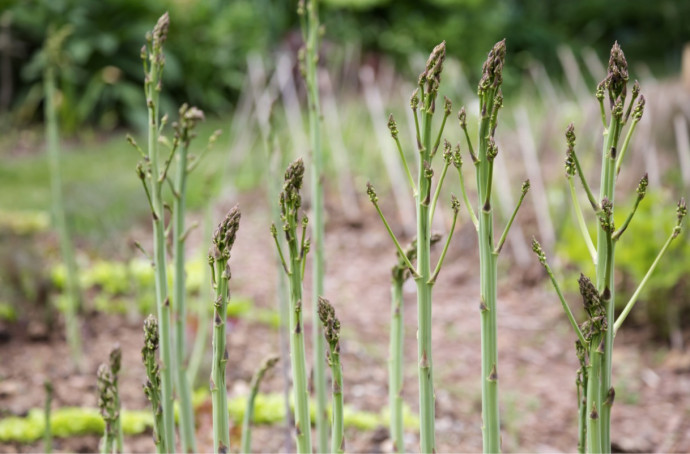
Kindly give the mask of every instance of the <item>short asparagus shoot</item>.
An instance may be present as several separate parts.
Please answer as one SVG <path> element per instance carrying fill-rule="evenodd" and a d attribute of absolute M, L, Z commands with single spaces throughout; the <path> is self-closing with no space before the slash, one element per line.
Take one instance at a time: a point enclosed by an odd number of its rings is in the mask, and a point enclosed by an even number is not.
<path fill-rule="evenodd" d="M 320 296 L 318 310 L 319 318 L 323 326 L 323 331 L 326 342 L 329 346 L 329 350 L 326 355 L 326 359 L 331 369 L 332 379 L 332 411 L 331 434 L 331 453 L 343 453 L 345 450 L 343 408 L 343 381 L 342 366 L 340 360 L 340 322 L 336 316 L 334 307 L 324 298 Z"/>
<path fill-rule="evenodd" d="M 104 454 L 111 454 L 114 448 L 115 440 L 117 437 L 117 420 L 118 416 L 117 405 L 117 392 L 114 383 L 114 379 L 111 368 L 108 364 L 101 364 L 98 369 L 97 374 L 98 405 L 100 413 L 105 423 L 105 429 L 103 438 L 101 444 L 101 452 Z"/>
<path fill-rule="evenodd" d="M 228 358 L 226 343 L 227 306 L 229 294 L 228 283 L 231 276 L 229 261 L 232 247 L 235 241 L 241 215 L 239 209 L 236 205 L 230 210 L 214 232 L 213 239 L 213 244 L 209 253 L 209 263 L 213 270 L 212 279 L 216 289 L 216 298 L 214 302 L 213 359 L 210 386 L 213 408 L 213 425 L 214 453 L 220 453 L 229 452 L 229 418 L 227 398 L 226 375 L 226 369 Z"/>
<path fill-rule="evenodd" d="M 124 452 L 124 437 L 121 419 L 121 405 L 119 389 L 119 374 L 121 369 L 122 357 L 122 351 L 120 345 L 116 344 L 109 354 L 109 366 L 112 374 L 113 382 L 112 384 L 115 396 L 115 401 L 116 417 L 114 422 L 115 426 L 116 446 L 117 452 Z"/>
<path fill-rule="evenodd" d="M 284 270 L 288 277 L 290 290 L 289 310 L 290 314 L 290 353 L 293 384 L 295 423 L 295 435 L 297 450 L 300 454 L 311 454 L 311 424 L 309 408 L 309 390 L 308 386 L 304 334 L 302 314 L 302 292 L 305 262 L 310 245 L 306 237 L 307 217 L 300 218 L 301 197 L 300 192 L 302 186 L 304 174 L 304 165 L 301 157 L 289 165 L 285 173 L 283 190 L 280 195 L 280 203 L 282 226 L 288 249 L 287 261 L 278 240 L 276 225 L 272 224 L 271 231 Z M 298 229 L 301 229 L 301 239 L 298 234 Z"/>
<path fill-rule="evenodd" d="M 149 315 L 145 320 L 143 325 L 144 335 L 144 344 L 142 348 L 142 359 L 146 371 L 147 379 L 143 387 L 148 400 L 150 401 L 154 420 L 153 429 L 153 440 L 159 454 L 169 452 L 166 448 L 165 441 L 163 437 L 164 427 L 163 413 L 161 401 L 161 380 L 160 369 L 156 358 L 159 345 L 159 332 L 158 321 L 153 315 Z"/>
<path fill-rule="evenodd" d="M 241 444 L 241 453 L 247 454 L 251 452 L 251 426 L 254 416 L 255 400 L 258 393 L 261 382 L 268 371 L 272 369 L 279 360 L 278 356 L 273 356 L 264 360 L 262 364 L 251 380 L 250 393 L 247 402 L 245 412 L 243 418 Z"/>

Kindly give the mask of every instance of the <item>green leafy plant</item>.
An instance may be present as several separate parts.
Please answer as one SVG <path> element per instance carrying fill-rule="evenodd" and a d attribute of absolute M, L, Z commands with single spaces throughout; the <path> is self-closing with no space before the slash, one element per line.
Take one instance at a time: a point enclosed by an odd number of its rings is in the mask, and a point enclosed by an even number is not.
<path fill-rule="evenodd" d="M 304 335 L 302 315 L 302 289 L 306 257 L 310 247 L 309 241 L 306 237 L 306 232 L 308 221 L 304 216 L 300 219 L 299 210 L 301 206 L 301 198 L 300 191 L 302 186 L 304 174 L 304 165 L 301 158 L 289 165 L 285 173 L 283 190 L 280 195 L 281 219 L 283 223 L 282 229 L 284 233 L 288 249 L 288 263 L 278 240 L 276 225 L 272 224 L 271 230 L 284 270 L 288 277 L 290 290 L 289 308 L 290 312 L 290 351 L 295 409 L 295 438 L 298 452 L 302 454 L 311 453 L 311 426 L 309 412 L 309 392 L 307 380 Z M 298 236 L 298 227 L 301 223 L 301 240 Z"/>
<path fill-rule="evenodd" d="M 640 93 L 640 86 L 636 81 L 631 91 L 631 98 L 626 107 L 628 66 L 622 50 L 616 41 L 611 50 L 607 77 L 597 85 L 596 96 L 599 102 L 604 134 L 599 199 L 595 198 L 587 182 L 575 150 L 576 139 L 573 124 L 566 131 L 567 146 L 565 166 L 579 227 L 596 269 L 596 283 L 581 275 L 579 285 L 588 319 L 578 326 L 537 241 L 533 241 L 533 249 L 548 273 L 577 336 L 576 349 L 581 365 L 577 380 L 579 415 L 579 451 L 591 453 L 611 452 L 610 417 L 616 392 L 611 384 L 612 353 L 614 337 L 636 302 L 646 283 L 673 240 L 680 234 L 682 222 L 687 212 L 684 199 L 678 203 L 676 224 L 661 250 L 619 316 L 615 317 L 614 263 L 616 245 L 629 226 L 647 191 L 648 179 L 645 174 L 638 184 L 634 205 L 620 227 L 616 228 L 614 220 L 614 203 L 616 180 L 636 126 L 644 113 L 645 99 Z M 577 173 L 598 221 L 596 249 L 591 239 L 571 181 Z M 630 118 L 632 120 L 623 141 L 619 146 L 624 127 Z M 609 116 L 608 124 L 605 101 L 608 94 Z"/>
<path fill-rule="evenodd" d="M 497 260 L 513 222 L 530 187 L 529 180 L 523 183 L 520 198 L 498 242 L 494 243 L 493 201 L 492 197 L 494 168 L 494 161 L 499 151 L 494 136 L 498 121 L 498 114 L 503 105 L 502 82 L 506 50 L 505 39 L 495 44 L 483 66 L 483 73 L 478 86 L 479 102 L 479 123 L 476 154 L 468 133 L 465 108 L 461 109 L 458 116 L 476 172 L 479 218 L 469 202 L 462 173 L 462 161 L 459 157 L 454 162 L 459 174 L 463 197 L 478 235 L 480 254 L 480 296 L 482 363 L 481 372 L 482 394 L 483 446 L 484 452 L 495 453 L 501 451 L 498 386 L 497 317 Z"/>
<path fill-rule="evenodd" d="M 432 180 L 433 176 L 432 161 L 438 150 L 446 121 L 452 110 L 450 101 L 445 98 L 442 123 L 436 135 L 432 131 L 432 124 L 446 49 L 444 42 L 434 48 L 419 79 L 418 86 L 411 99 L 411 107 L 414 115 L 419 156 L 417 182 L 413 180 L 399 140 L 397 124 L 391 114 L 388 125 L 399 152 L 417 207 L 416 255 L 417 259 L 417 267 L 413 266 L 379 207 L 377 194 L 371 184 L 367 183 L 367 193 L 396 247 L 400 257 L 404 262 L 417 285 L 419 386 L 420 410 L 420 451 L 430 453 L 435 451 L 435 396 L 433 388 L 433 366 L 431 344 L 432 328 L 431 324 L 432 290 L 444 260 L 455 226 L 459 209 L 459 202 L 453 195 L 451 202 L 453 213 L 452 225 L 444 247 L 436 266 L 432 270 L 430 257 L 431 235 L 430 227 L 445 176 L 453 156 L 448 143 L 444 145 L 444 167 L 435 190 L 432 194 Z"/>

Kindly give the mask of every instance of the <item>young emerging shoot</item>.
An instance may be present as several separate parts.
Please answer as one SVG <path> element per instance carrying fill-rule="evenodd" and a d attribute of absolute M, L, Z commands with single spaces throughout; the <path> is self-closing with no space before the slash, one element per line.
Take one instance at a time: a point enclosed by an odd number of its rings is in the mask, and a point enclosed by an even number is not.
<path fill-rule="evenodd" d="M 153 315 L 149 315 L 144 322 L 144 345 L 142 349 L 142 360 L 146 370 L 147 380 L 143 387 L 146 395 L 151 404 L 154 419 L 153 430 L 153 439 L 159 454 L 168 452 L 163 436 L 164 426 L 163 413 L 161 399 L 161 381 L 160 370 L 156 359 L 156 355 L 159 345 L 159 336 L 158 321 Z"/>
<path fill-rule="evenodd" d="M 209 262 L 213 271 L 212 280 L 216 290 L 216 298 L 214 302 L 213 358 L 210 385 L 213 407 L 214 452 L 219 453 L 229 452 L 229 419 L 227 399 L 226 370 L 228 355 L 226 344 L 226 334 L 227 306 L 229 294 L 228 284 L 231 274 L 229 262 L 231 251 L 235 241 L 241 215 L 237 205 L 230 210 L 214 232 L 212 240 L 213 244 L 209 254 Z"/>
<path fill-rule="evenodd" d="M 261 382 L 268 371 L 274 367 L 279 360 L 278 356 L 273 356 L 264 360 L 264 361 L 253 377 L 250 387 L 250 391 L 243 419 L 241 445 L 241 453 L 249 454 L 251 451 L 251 425 L 254 415 L 255 401 L 259 388 Z"/>
<path fill-rule="evenodd" d="M 51 418 L 52 401 L 53 393 L 53 387 L 52 383 L 48 379 L 44 383 L 44 387 L 46 395 L 44 409 L 44 415 L 45 427 L 43 436 L 44 448 L 44 452 L 48 454 L 52 453 L 52 441 Z"/>
<path fill-rule="evenodd" d="M 112 375 L 113 381 L 112 385 L 114 390 L 115 400 L 116 418 L 114 422 L 115 426 L 116 444 L 117 452 L 124 452 L 124 437 L 121 418 L 121 405 L 118 382 L 122 359 L 122 351 L 120 345 L 116 344 L 109 354 L 109 365 Z"/>
<path fill-rule="evenodd" d="M 333 306 L 324 298 L 320 297 L 318 311 L 320 320 L 323 326 L 325 340 L 329 347 L 329 352 L 327 352 L 326 359 L 331 369 L 332 377 L 332 417 L 331 440 L 331 453 L 343 453 L 345 450 L 343 408 L 343 385 L 342 366 L 340 362 L 340 322 L 337 318 Z"/>
<path fill-rule="evenodd" d="M 113 451 L 113 445 L 117 436 L 117 422 L 118 416 L 117 403 L 118 399 L 117 395 L 117 391 L 114 384 L 114 376 L 108 364 L 101 364 L 98 369 L 97 374 L 98 405 L 100 413 L 105 423 L 105 429 L 104 436 L 102 440 L 102 454 L 111 454 Z"/>
<path fill-rule="evenodd" d="M 287 262 L 277 238 L 277 228 L 272 224 L 271 231 L 284 269 L 288 277 L 290 290 L 289 308 L 290 312 L 290 338 L 291 364 L 293 383 L 295 422 L 295 437 L 298 452 L 302 454 L 311 454 L 311 425 L 309 409 L 309 392 L 306 369 L 305 346 L 302 313 L 302 293 L 304 266 L 309 248 L 309 241 L 305 238 L 307 221 L 305 217 L 300 220 L 299 210 L 301 206 L 301 197 L 300 193 L 304 175 L 304 165 L 301 158 L 289 165 L 285 173 L 283 190 L 280 195 L 280 203 L 282 226 L 288 248 Z M 302 225 L 302 234 L 301 241 L 298 235 L 298 227 Z"/>

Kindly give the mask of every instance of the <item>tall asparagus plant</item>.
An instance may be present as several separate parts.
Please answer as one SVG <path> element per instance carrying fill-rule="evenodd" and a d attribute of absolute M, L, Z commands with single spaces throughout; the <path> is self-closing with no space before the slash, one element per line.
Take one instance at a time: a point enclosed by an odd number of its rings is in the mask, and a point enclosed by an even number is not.
<path fill-rule="evenodd" d="M 326 353 L 325 344 L 318 321 L 318 298 L 324 291 L 325 256 L 324 239 L 324 171 L 321 132 L 321 110 L 320 106 L 317 68 L 320 36 L 320 29 L 318 7 L 318 0 L 307 0 L 305 9 L 305 0 L 299 0 L 298 10 L 305 47 L 303 54 L 303 71 L 307 88 L 310 145 L 311 149 L 311 197 L 313 226 L 312 233 L 314 244 L 314 261 L 312 281 L 312 336 L 314 371 L 313 381 L 316 404 L 316 414 L 315 421 L 318 452 L 326 452 L 328 448 L 328 423 L 325 366 L 323 359 Z"/>
<path fill-rule="evenodd" d="M 229 293 L 228 284 L 231 274 L 229 263 L 231 249 L 234 243 L 240 220 L 240 211 L 236 205 L 227 214 L 214 233 L 213 238 L 213 245 L 209 254 L 209 260 L 213 273 L 213 280 L 216 290 L 216 298 L 214 304 L 213 360 L 210 385 L 213 405 L 214 452 L 228 452 L 229 446 L 229 420 L 226 381 L 226 370 L 228 355 L 226 344 L 226 331 L 227 305 Z"/>
<path fill-rule="evenodd" d="M 173 187 L 173 197 L 172 222 L 174 269 L 173 286 L 173 307 L 175 324 L 174 328 L 176 387 L 179 400 L 180 410 L 179 419 L 181 444 L 184 452 L 196 452 L 194 415 L 192 406 L 191 389 L 187 372 L 186 343 L 186 315 L 185 242 L 192 227 L 188 229 L 185 225 L 187 176 L 200 162 L 201 155 L 190 155 L 190 145 L 192 140 L 196 135 L 194 131 L 198 122 L 204 121 L 204 114 L 200 109 L 183 104 L 179 110 L 179 120 L 173 124 L 175 133 L 171 149 L 177 156 L 177 167 Z M 209 144 L 204 150 L 208 150 L 216 140 L 221 131 L 216 131 L 209 139 Z"/>
<path fill-rule="evenodd" d="M 639 182 L 633 207 L 621 226 L 616 229 L 614 222 L 614 206 L 615 186 L 623 158 L 628 148 L 637 124 L 643 117 L 645 100 L 636 81 L 632 88 L 630 101 L 626 104 L 628 76 L 627 62 L 619 45 L 615 43 L 611 50 L 607 76 L 597 87 L 596 96 L 599 102 L 604 132 L 599 199 L 595 197 L 587 182 L 575 150 L 576 139 L 573 124 L 566 131 L 567 145 L 565 167 L 578 224 L 596 268 L 595 284 L 583 275 L 580 279 L 580 289 L 588 318 L 581 326 L 577 324 L 539 245 L 535 239 L 533 247 L 551 280 L 577 337 L 576 348 L 581 365 L 576 382 L 578 394 L 579 416 L 579 452 L 611 453 L 610 416 L 616 392 L 611 383 L 613 341 L 617 332 L 637 300 L 648 279 L 673 240 L 680 234 L 683 219 L 687 213 L 685 201 L 681 198 L 677 208 L 677 223 L 645 276 L 617 319 L 614 312 L 615 306 L 614 270 L 615 246 L 629 225 L 647 190 L 648 180 L 645 174 Z M 596 250 L 589 234 L 572 181 L 577 173 L 592 209 L 599 221 Z M 621 147 L 619 145 L 624 126 L 632 118 Z M 608 104 L 608 123 L 606 104 Z"/>
<path fill-rule="evenodd" d="M 449 143 L 444 146 L 444 166 L 435 191 L 431 192 L 433 175 L 432 161 L 438 150 L 446 121 L 452 110 L 450 100 L 445 99 L 442 123 L 436 135 L 432 131 L 432 122 L 434 115 L 446 48 L 445 41 L 434 48 L 418 81 L 418 87 L 410 99 L 415 121 L 418 153 L 419 157 L 417 180 L 415 184 L 409 169 L 398 136 L 397 125 L 392 115 L 389 119 L 389 129 L 399 151 L 416 202 L 417 212 L 416 254 L 417 258 L 417 266 L 412 265 L 380 208 L 377 195 L 372 185 L 368 182 L 367 193 L 394 243 L 402 260 L 417 283 L 419 388 L 420 414 L 420 450 L 425 453 L 435 452 L 435 397 L 433 388 L 432 335 L 431 315 L 432 311 L 432 289 L 439 273 L 454 231 L 459 209 L 459 202 L 453 195 L 451 205 L 454 213 L 451 229 L 437 265 L 432 270 L 430 253 L 431 239 L 430 227 L 445 175 L 454 155 L 459 156 L 459 149 L 451 152 Z"/>
<path fill-rule="evenodd" d="M 64 27 L 49 34 L 44 47 L 45 66 L 43 79 L 45 95 L 44 110 L 46 134 L 46 143 L 50 166 L 50 171 L 53 217 L 58 232 L 61 254 L 66 270 L 68 300 L 63 312 L 65 317 L 66 335 L 74 363 L 78 369 L 81 368 L 82 356 L 82 346 L 78 315 L 79 310 L 82 304 L 82 296 L 72 240 L 66 216 L 61 178 L 59 131 L 56 100 L 57 96 L 56 85 L 57 72 L 64 57 L 62 50 L 63 43 L 70 33 L 70 28 Z"/>
<path fill-rule="evenodd" d="M 161 162 L 159 146 L 161 131 L 166 122 L 166 117 L 160 118 L 159 97 L 162 85 L 161 79 L 165 61 L 163 46 L 166 40 L 169 26 L 169 17 L 166 12 L 157 22 L 152 32 L 147 34 L 147 43 L 142 47 L 141 54 L 145 76 L 145 91 L 148 113 L 148 147 L 142 163 L 137 166 L 137 173 L 144 187 L 152 214 L 153 234 L 153 264 L 155 271 L 155 289 L 159 327 L 161 382 L 161 404 L 164 425 L 162 436 L 166 448 L 174 452 L 173 375 L 174 369 L 171 330 L 171 310 L 168 292 L 166 261 L 166 230 L 164 220 L 164 206 L 162 193 L 172 155 L 165 162 Z M 137 148 L 134 140 L 129 137 L 130 142 Z"/>
<path fill-rule="evenodd" d="M 345 450 L 343 408 L 343 383 L 342 366 L 340 360 L 340 321 L 336 316 L 334 308 L 326 298 L 319 297 L 319 317 L 324 329 L 324 337 L 329 346 L 329 351 L 326 357 L 328 363 L 331 369 L 332 379 L 332 404 L 331 453 L 343 453 Z"/>
<path fill-rule="evenodd" d="M 299 210 L 301 206 L 301 199 L 300 192 L 302 185 L 304 173 L 304 165 L 301 158 L 289 165 L 285 173 L 283 190 L 280 195 L 280 203 L 282 226 L 285 236 L 288 249 L 288 262 L 279 243 L 276 225 L 272 224 L 271 230 L 284 270 L 288 277 L 290 290 L 289 308 L 290 312 L 290 356 L 293 382 L 295 425 L 295 436 L 297 449 L 300 454 L 311 454 L 311 425 L 309 407 L 309 388 L 308 390 L 306 359 L 302 313 L 302 289 L 306 257 L 310 247 L 309 241 L 306 237 L 306 231 L 308 222 L 306 217 L 300 218 Z M 301 239 L 297 234 L 301 223 Z"/>
<path fill-rule="evenodd" d="M 494 137 L 498 121 L 498 114 L 503 104 L 503 97 L 501 87 L 503 79 L 502 74 L 506 53 L 505 39 L 494 45 L 483 67 L 483 73 L 478 86 L 479 108 L 478 148 L 476 154 L 467 129 L 466 113 L 463 106 L 458 116 L 476 172 L 476 180 L 478 199 L 477 216 L 469 204 L 462 173 L 462 159 L 456 162 L 464 198 L 477 232 L 480 252 L 480 300 L 482 364 L 481 369 L 483 450 L 487 453 L 500 453 L 501 447 L 498 388 L 497 315 L 497 260 L 510 228 L 529 189 L 529 180 L 523 183 L 520 198 L 498 242 L 494 244 L 494 228 L 492 195 L 494 167 L 494 161 L 498 153 L 498 148 Z"/>

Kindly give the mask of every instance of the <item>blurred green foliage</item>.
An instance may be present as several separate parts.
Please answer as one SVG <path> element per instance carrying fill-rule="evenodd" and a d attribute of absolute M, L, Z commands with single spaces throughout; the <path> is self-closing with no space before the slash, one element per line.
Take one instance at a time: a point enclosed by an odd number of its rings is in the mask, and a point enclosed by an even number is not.
<path fill-rule="evenodd" d="M 172 24 L 166 49 L 166 64 L 164 80 L 164 111 L 175 112 L 173 107 L 185 101 L 215 111 L 228 110 L 242 82 L 246 55 L 251 51 L 265 51 L 277 38 L 273 32 L 285 28 L 280 23 L 286 16 L 280 6 L 270 6 L 270 0 L 197 1 L 165 0 L 140 1 L 132 0 L 85 1 L 79 0 L 5 0 L 2 9 L 11 26 L 11 40 L 15 49 L 13 68 L 15 78 L 19 80 L 13 101 L 17 121 L 24 122 L 36 119 L 43 94 L 40 83 L 44 62 L 42 48 L 48 29 L 69 27 L 70 34 L 65 44 L 65 58 L 61 66 L 61 129 L 70 133 L 86 122 L 108 129 L 124 122 L 134 125 L 145 124 L 146 113 L 143 90 L 143 70 L 139 56 L 146 34 L 164 11 L 169 10 Z"/>
<path fill-rule="evenodd" d="M 173 107 L 187 101 L 211 112 L 228 112 L 241 89 L 247 54 L 254 51 L 266 55 L 279 46 L 296 46 L 297 26 L 296 1 L 248 0 L 153 0 L 144 2 L 133 0 L 0 0 L 4 20 L 9 20 L 11 41 L 10 48 L 14 86 L 12 101 L 15 123 L 34 121 L 40 116 L 42 60 L 41 50 L 48 29 L 68 26 L 70 31 L 61 73 L 61 126 L 65 132 L 73 132 L 85 123 L 108 129 L 120 124 L 142 125 L 145 117 L 139 54 L 145 34 L 164 10 L 169 10 L 172 24 L 166 49 L 167 61 L 164 80 L 164 111 L 173 112 Z M 562 71 L 555 51 L 561 45 L 569 45 L 576 51 L 584 46 L 592 47 L 604 58 L 614 40 L 620 42 L 630 59 L 645 62 L 661 72 L 678 69 L 682 45 L 690 39 L 690 2 L 632 0 L 547 2 L 536 0 L 323 0 L 322 14 L 328 42 L 361 44 L 364 50 L 384 53 L 407 65 L 410 54 L 427 51 L 444 38 L 448 42 L 449 53 L 460 60 L 477 76 L 488 49 L 500 38 L 507 38 L 511 56 L 507 64 L 520 69 L 537 59 L 554 75 Z"/>
<path fill-rule="evenodd" d="M 651 191 L 641 203 L 630 225 L 616 246 L 616 311 L 622 310 L 653 262 L 676 223 L 674 201 Z M 673 328 L 680 325 L 682 319 L 690 316 L 690 300 L 686 283 L 690 278 L 690 263 L 687 259 L 690 254 L 690 242 L 687 238 L 688 232 L 685 228 L 681 234 L 671 245 L 645 287 L 631 315 L 632 319 L 626 320 L 626 324 L 633 320 L 650 322 L 658 335 L 667 338 Z M 566 260 L 566 287 L 573 293 L 577 293 L 577 276 L 581 272 L 590 277 L 594 277 L 594 268 L 574 220 L 565 225 L 558 244 L 556 255 Z M 622 204 L 616 211 L 616 225 L 621 225 L 631 208 L 631 203 Z M 591 237 L 596 239 L 596 230 L 590 228 Z"/>

